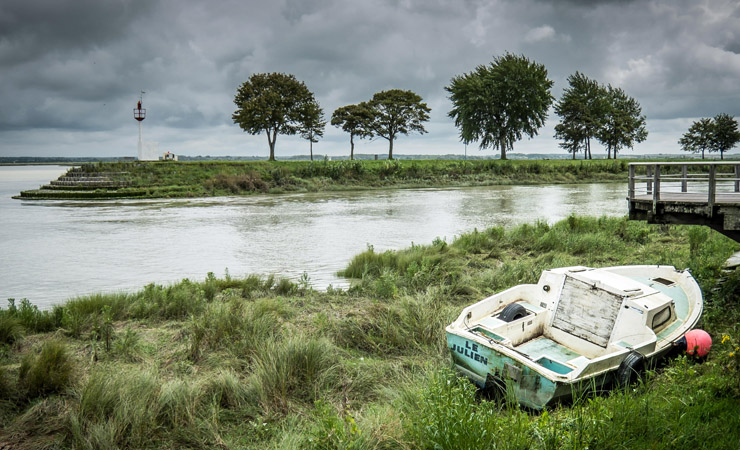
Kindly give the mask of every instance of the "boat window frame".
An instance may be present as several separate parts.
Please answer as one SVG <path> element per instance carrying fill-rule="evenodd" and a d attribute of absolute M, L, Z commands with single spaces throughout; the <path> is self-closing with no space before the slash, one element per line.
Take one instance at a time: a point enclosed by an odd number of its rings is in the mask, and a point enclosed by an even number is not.
<path fill-rule="evenodd" d="M 673 310 L 670 304 L 660 310 L 655 313 L 652 318 L 651 327 L 654 330 L 656 330 L 667 324 L 673 316 Z M 664 318 L 660 316 L 666 311 L 668 311 L 668 315 Z M 656 319 L 660 319 L 659 318 L 663 320 L 656 324 Z"/>

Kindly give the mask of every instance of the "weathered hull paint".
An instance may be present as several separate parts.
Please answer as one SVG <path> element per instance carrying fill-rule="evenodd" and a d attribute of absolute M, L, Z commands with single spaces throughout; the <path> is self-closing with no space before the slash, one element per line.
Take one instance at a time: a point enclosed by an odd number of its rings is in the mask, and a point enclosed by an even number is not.
<path fill-rule="evenodd" d="M 481 389 L 489 387 L 492 380 L 498 380 L 506 383 L 506 388 L 512 392 L 519 403 L 529 408 L 540 410 L 559 402 L 567 401 L 578 395 L 588 392 L 598 390 L 612 383 L 613 377 L 608 373 L 604 373 L 585 379 L 579 379 L 574 382 L 553 380 L 551 376 L 540 371 L 484 345 L 448 332 L 447 337 L 448 347 L 455 367 L 459 372 L 464 374 Z"/>
<path fill-rule="evenodd" d="M 515 381 L 508 385 L 520 403 L 530 408 L 541 409 L 552 402 L 570 395 L 571 390 L 569 385 L 551 380 L 535 370 L 484 345 L 461 337 L 451 333 L 447 333 L 447 342 L 456 368 L 467 375 L 481 388 L 485 388 L 490 381 L 494 379 Z"/>

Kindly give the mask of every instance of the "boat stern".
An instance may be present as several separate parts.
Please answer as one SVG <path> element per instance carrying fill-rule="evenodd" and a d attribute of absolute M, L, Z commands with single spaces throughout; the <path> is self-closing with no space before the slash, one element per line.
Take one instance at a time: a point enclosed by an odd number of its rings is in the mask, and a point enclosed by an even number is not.
<path fill-rule="evenodd" d="M 539 410 L 554 402 L 571 395 L 571 389 L 570 384 L 549 377 L 520 360 L 506 354 L 478 341 L 461 336 L 448 327 L 447 332 L 447 342 L 455 369 L 483 389 L 495 386 L 505 386 L 507 391 L 511 391 L 522 405 Z"/>

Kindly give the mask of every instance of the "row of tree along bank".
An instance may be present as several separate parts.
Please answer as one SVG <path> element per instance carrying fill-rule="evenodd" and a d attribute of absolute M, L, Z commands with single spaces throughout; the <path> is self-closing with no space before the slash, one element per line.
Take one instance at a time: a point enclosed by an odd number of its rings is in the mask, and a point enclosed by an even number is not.
<path fill-rule="evenodd" d="M 28 199 L 75 198 L 152 198 L 199 197 L 257 193 L 307 192 L 388 188 L 480 186 L 487 185 L 535 184 L 626 181 L 628 161 L 600 160 L 587 161 L 553 160 L 473 160 L 353 160 L 331 161 L 315 161 L 175 162 L 121 162 L 88 164 L 76 169 L 74 178 L 68 173 L 59 178 L 65 182 L 54 182 L 37 190 L 21 192 L 20 198 Z M 105 174 L 106 188 L 98 183 L 82 183 L 77 187 L 71 187 L 72 180 L 83 179 L 86 173 L 95 178 Z"/>
<path fill-rule="evenodd" d="M 550 80 L 545 67 L 520 55 L 507 53 L 494 59 L 489 65 L 481 65 L 471 72 L 453 77 L 449 86 L 444 87 L 453 106 L 448 115 L 455 120 L 461 141 L 466 144 L 477 142 L 481 150 L 488 148 L 500 150 L 500 159 L 506 159 L 514 144 L 525 136 L 534 138 L 546 121 L 549 109 L 556 100 L 551 93 L 554 82 Z M 576 153 L 583 152 L 585 159 L 591 159 L 591 140 L 596 139 L 607 149 L 607 159 L 616 158 L 619 152 L 647 139 L 646 119 L 637 100 L 618 87 L 602 85 L 577 71 L 567 79 L 569 84 L 553 107 L 560 120 L 555 129 L 555 137 L 560 140 L 559 146 L 576 157 Z M 274 160 L 277 135 L 298 135 L 309 141 L 310 153 L 313 161 L 313 146 L 323 135 L 326 124 L 324 113 L 313 93 L 293 75 L 280 73 L 258 73 L 253 75 L 238 88 L 234 101 L 237 108 L 231 119 L 245 131 L 254 136 L 265 132 L 268 140 L 270 160 Z M 388 159 L 393 159 L 394 142 L 399 136 L 413 133 L 426 134 L 424 123 L 429 120 L 431 110 L 419 95 L 409 90 L 392 89 L 375 93 L 370 100 L 339 107 L 332 114 L 330 123 L 348 133 L 350 138 L 350 159 L 354 159 L 354 139 L 379 137 L 389 141 Z M 723 154 L 740 142 L 737 120 L 726 114 L 721 114 L 714 118 L 709 141 L 680 141 L 681 148 L 694 152 L 706 149 Z"/>
<path fill-rule="evenodd" d="M 185 280 L 169 286 L 150 284 L 138 292 L 90 295 L 41 312 L 27 300 L 11 301 L 0 312 L 0 448 L 24 449 L 201 448 L 238 449 L 395 449 L 404 450 L 443 449 L 735 449 L 740 441 L 740 346 L 738 296 L 740 273 L 722 274 L 722 264 L 739 245 L 705 227 L 649 225 L 621 218 L 570 217 L 552 226 L 541 222 L 508 229 L 498 227 L 467 233 L 449 242 L 440 239 L 399 251 L 374 252 L 371 248 L 353 258 L 345 273 L 359 278 L 350 290 L 314 291 L 308 274 L 296 282 L 274 276 L 217 277 L 211 274 L 202 281 Z M 476 395 L 475 385 L 451 372 L 444 328 L 470 303 L 515 285 L 536 282 L 543 269 L 579 265 L 599 267 L 626 264 L 664 264 L 691 269 L 706 296 L 701 328 L 713 335 L 713 348 L 704 364 L 685 357 L 671 360 L 628 389 L 575 398 L 573 403 L 533 415 L 502 399 Z"/>

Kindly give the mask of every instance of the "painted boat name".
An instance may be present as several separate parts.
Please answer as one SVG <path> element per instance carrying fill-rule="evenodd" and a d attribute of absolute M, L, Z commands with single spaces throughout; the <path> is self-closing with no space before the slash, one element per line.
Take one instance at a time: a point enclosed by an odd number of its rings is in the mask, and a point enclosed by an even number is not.
<path fill-rule="evenodd" d="M 452 345 L 451 350 L 463 355 L 480 363 L 487 365 L 488 363 L 488 359 L 478 353 L 478 344 L 465 341 L 465 347 L 455 344 Z"/>

